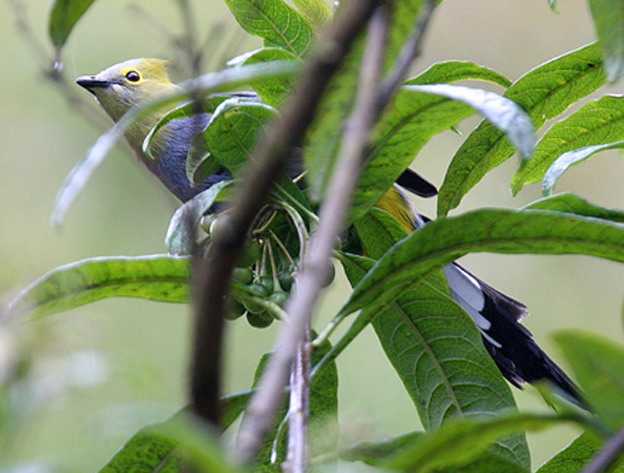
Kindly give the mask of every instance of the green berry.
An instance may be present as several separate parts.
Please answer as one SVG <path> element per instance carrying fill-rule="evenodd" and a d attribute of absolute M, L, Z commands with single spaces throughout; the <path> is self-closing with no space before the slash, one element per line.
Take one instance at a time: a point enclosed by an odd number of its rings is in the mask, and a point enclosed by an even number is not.
<path fill-rule="evenodd" d="M 294 280 L 290 273 L 288 272 L 284 272 L 279 275 L 279 281 L 280 287 L 285 291 L 289 293 L 293 285 Z"/>
<path fill-rule="evenodd" d="M 240 266 L 247 267 L 252 265 L 261 258 L 262 251 L 260 246 L 253 241 L 249 241 L 245 246 L 242 255 L 240 259 Z"/>
<path fill-rule="evenodd" d="M 257 328 L 265 328 L 271 325 L 274 319 L 270 314 L 264 313 L 258 313 L 248 312 L 246 317 L 250 325 Z"/>
<path fill-rule="evenodd" d="M 253 279 L 253 273 L 250 269 L 246 268 L 235 268 L 233 271 L 233 279 L 243 284 L 250 284 Z"/>
<path fill-rule="evenodd" d="M 269 293 L 265 287 L 259 284 L 255 283 L 247 286 L 248 292 L 252 295 L 263 299 L 267 299 L 269 297 Z M 249 312 L 258 314 L 264 312 L 265 310 L 263 306 L 252 300 L 245 298 L 241 301 L 244 306 Z"/>
<path fill-rule="evenodd" d="M 239 318 L 244 314 L 246 310 L 244 306 L 239 302 L 231 298 L 229 298 L 226 304 L 225 318 L 229 320 L 235 320 Z"/>
<path fill-rule="evenodd" d="M 277 291 L 270 295 L 269 300 L 277 305 L 281 307 L 283 307 L 288 297 L 288 294 L 282 291 Z"/>
<path fill-rule="evenodd" d="M 334 265 L 330 262 L 328 269 L 327 275 L 325 280 L 323 284 L 323 287 L 328 287 L 333 281 L 335 277 L 335 270 Z"/>
<path fill-rule="evenodd" d="M 259 277 L 259 283 L 267 289 L 267 293 L 269 294 L 273 292 L 274 288 L 274 284 L 272 276 L 264 275 Z"/>

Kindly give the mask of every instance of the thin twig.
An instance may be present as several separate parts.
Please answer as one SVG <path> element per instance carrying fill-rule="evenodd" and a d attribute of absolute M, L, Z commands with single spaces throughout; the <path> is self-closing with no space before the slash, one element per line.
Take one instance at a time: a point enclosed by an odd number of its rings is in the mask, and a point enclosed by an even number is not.
<path fill-rule="evenodd" d="M 285 336 L 289 340 L 300 340 L 295 345 L 297 354 L 291 376 L 291 402 L 288 453 L 285 470 L 292 473 L 305 473 L 307 465 L 306 451 L 307 441 L 307 411 L 310 387 L 310 350 L 309 335 L 312 310 L 326 280 L 328 267 L 336 239 L 343 228 L 346 215 L 362 166 L 363 158 L 369 143 L 370 133 L 375 122 L 374 114 L 377 104 L 378 92 L 377 88 L 381 75 L 387 35 L 387 19 L 383 12 L 383 8 L 379 8 L 372 19 L 365 52 L 362 62 L 359 84 L 354 110 L 345 130 L 343 148 L 328 191 L 329 197 L 321 207 L 318 231 L 311 243 L 302 266 L 293 295 L 287 303 L 286 310 L 292 319 Z M 274 381 L 270 378 L 271 370 L 289 371 L 290 360 L 284 356 L 284 364 L 270 363 L 279 359 L 277 355 L 289 346 L 283 338 L 277 352 L 271 360 L 260 385 L 260 390 Z"/>
<path fill-rule="evenodd" d="M 189 68 L 193 77 L 198 77 L 201 73 L 202 52 L 197 47 L 198 44 L 196 28 L 191 7 L 189 0 L 177 0 L 182 18 L 184 35 L 182 36 L 184 48 L 183 49 L 186 54 Z"/>
<path fill-rule="evenodd" d="M 317 46 L 291 99 L 285 107 L 281 118 L 277 120 L 265 139 L 260 142 L 250 163 L 244 184 L 239 187 L 239 196 L 234 205 L 228 223 L 211 246 L 205 268 L 209 276 L 206 281 L 204 296 L 212 308 L 212 317 L 221 317 L 223 312 L 223 295 L 227 293 L 228 283 L 234 263 L 240 254 L 250 223 L 267 197 L 272 182 L 295 146 L 299 144 L 305 132 L 314 119 L 321 98 L 331 79 L 336 73 L 358 34 L 365 26 L 380 0 L 352 0 L 344 5 L 325 36 Z M 293 331 L 295 335 L 285 348 L 280 347 L 269 362 L 287 369 L 267 369 L 264 374 L 270 377 L 261 383 L 262 389 L 251 401 L 247 411 L 246 419 L 241 427 L 236 450 L 236 458 L 243 462 L 250 462 L 254 457 L 271 425 L 285 385 L 288 378 L 288 370 L 298 342 L 302 336 L 304 329 L 300 322 L 293 322 L 281 330 Z"/>
<path fill-rule="evenodd" d="M 310 341 L 311 335 L 309 322 L 305 329 L 303 339 L 299 342 L 295 362 L 291 371 L 289 412 L 288 416 L 289 422 L 289 432 L 287 456 L 282 468 L 285 473 L 303 473 L 307 470 L 308 458 L 307 446 L 310 392 L 310 380 L 311 348 Z"/>
<path fill-rule="evenodd" d="M 372 116 L 376 106 L 377 86 L 381 74 L 386 30 L 385 21 L 379 13 L 372 24 L 365 57 L 362 62 L 362 75 L 354 112 L 345 132 L 344 145 L 336 172 L 333 177 L 328 194 L 331 198 L 327 199 L 320 212 L 318 232 L 311 242 L 293 293 L 286 306 L 292 322 L 282 328 L 276 352 L 272 356 L 261 380 L 257 394 L 252 400 L 248 408 L 248 422 L 242 426 L 238 448 L 239 455 L 248 455 L 247 447 L 254 445 L 268 427 L 281 401 L 280 394 L 298 346 L 309 326 L 313 306 L 326 279 L 330 257 L 338 235 L 344 224 L 344 220 L 357 179 L 374 120 Z M 299 444 L 297 453 L 293 454 L 299 461 L 291 466 L 293 471 L 299 473 L 305 471 L 305 459 L 301 455 L 301 449 L 305 447 Z M 299 441 L 305 435 L 301 428 L 293 434 L 293 440 Z M 309 391 L 309 377 L 302 388 Z"/>
<path fill-rule="evenodd" d="M 604 447 L 585 468 L 582 473 L 601 473 L 607 471 L 609 467 L 613 465 L 624 453 L 624 428 L 620 430 L 613 436 L 609 440 Z"/>
<path fill-rule="evenodd" d="M 379 102 L 383 107 L 391 101 L 408 74 L 411 66 L 420 53 L 420 49 L 423 38 L 438 0 L 426 0 L 422 11 L 409 39 L 405 44 L 398 59 L 387 80 L 382 83 Z"/>
<path fill-rule="evenodd" d="M 108 119 L 93 106 L 88 103 L 83 97 L 76 92 L 77 88 L 73 82 L 68 81 L 62 69 L 62 66 L 55 66 L 56 57 L 48 52 L 45 46 L 37 37 L 32 30 L 23 2 L 16 0 L 9 0 L 13 9 L 16 28 L 18 32 L 22 37 L 25 43 L 30 49 L 33 55 L 36 59 L 45 78 L 55 85 L 70 106 L 80 113 L 99 129 L 103 131 L 110 127 Z"/>

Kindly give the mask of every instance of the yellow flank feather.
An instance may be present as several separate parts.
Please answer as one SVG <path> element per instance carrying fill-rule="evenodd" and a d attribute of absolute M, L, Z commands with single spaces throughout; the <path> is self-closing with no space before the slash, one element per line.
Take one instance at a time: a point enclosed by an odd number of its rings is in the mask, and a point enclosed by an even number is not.
<path fill-rule="evenodd" d="M 413 232 L 416 227 L 414 215 L 409 202 L 406 198 L 396 187 L 392 187 L 379 199 L 375 206 L 391 214 L 401 225 L 406 232 L 409 233 Z"/>

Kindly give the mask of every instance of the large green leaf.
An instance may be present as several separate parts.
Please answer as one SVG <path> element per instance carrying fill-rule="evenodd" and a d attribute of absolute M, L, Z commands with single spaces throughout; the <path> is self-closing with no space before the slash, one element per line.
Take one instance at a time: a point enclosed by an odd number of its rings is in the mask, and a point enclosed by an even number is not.
<path fill-rule="evenodd" d="M 246 163 L 264 125 L 276 116 L 276 110 L 264 103 L 237 98 L 233 98 L 222 103 L 218 106 L 206 128 L 202 133 L 206 146 L 211 154 L 211 159 L 216 159 L 235 176 L 239 173 Z"/>
<path fill-rule="evenodd" d="M 308 181 L 313 199 L 318 200 L 325 192 L 338 155 L 344 123 L 351 113 L 357 88 L 361 58 L 363 54 L 365 35 L 364 34 L 355 42 L 350 54 L 332 81 L 328 90 L 318 107 L 317 118 L 306 135 L 304 155 L 308 172 Z M 386 46 L 384 72 L 388 72 L 399 56 L 403 45 L 412 31 L 421 11 L 423 0 L 403 0 L 394 3 L 389 28 L 389 36 Z"/>
<path fill-rule="evenodd" d="M 589 217 L 593 217 L 620 223 L 624 223 L 624 211 L 617 209 L 601 207 L 593 204 L 572 193 L 565 193 L 544 198 L 529 204 L 522 208 L 528 210 L 548 210 L 572 214 Z"/>
<path fill-rule="evenodd" d="M 417 76 L 406 81 L 405 85 L 416 85 L 449 83 L 466 80 L 475 80 L 492 82 L 506 88 L 511 85 L 511 81 L 499 73 L 489 68 L 467 61 L 460 61 L 455 60 L 451 61 L 440 62 L 435 64 Z"/>
<path fill-rule="evenodd" d="M 624 361 L 624 347 L 610 340 L 591 334 L 579 331 L 564 331 L 557 333 L 554 337 L 572 368 L 587 400 L 603 423 L 615 431 L 621 429 L 624 425 Z"/>
<path fill-rule="evenodd" d="M 386 113 L 377 128 L 366 168 L 364 169 L 354 196 L 353 215 L 354 219 L 361 217 L 383 194 L 409 165 L 423 146 L 436 134 L 449 129 L 463 119 L 471 115 L 477 110 L 487 113 L 494 110 L 495 103 L 500 103 L 500 96 L 475 90 L 442 85 L 425 85 L 434 82 L 448 82 L 471 79 L 486 80 L 505 85 L 506 79 L 492 70 L 471 63 L 452 61 L 435 65 L 420 75 L 408 81 L 406 86 L 401 89 L 393 105 Z M 464 102 L 471 101 L 468 105 L 459 101 L 449 100 L 448 94 L 462 96 Z M 490 105 L 484 105 L 487 99 Z"/>
<path fill-rule="evenodd" d="M 56 268 L 29 286 L 11 303 L 10 310 L 18 312 L 31 312 L 32 318 L 67 310 L 109 297 L 129 297 L 168 302 L 187 302 L 189 298 L 189 259 L 165 255 L 150 255 L 135 257 L 100 257 L 86 259 Z"/>
<path fill-rule="evenodd" d="M 509 387 L 484 348 L 479 332 L 468 315 L 449 295 L 448 285 L 441 271 L 434 271 L 395 300 L 381 309 L 377 306 L 364 309 L 356 322 L 361 327 L 365 321 L 371 321 L 384 350 L 404 384 L 417 409 L 423 425 L 428 430 L 437 428 L 445 421 L 458 416 L 494 416 L 514 408 L 515 402 Z M 394 218 L 382 210 L 374 208 L 355 224 L 368 254 L 378 258 L 405 236 L 405 232 Z M 498 442 L 494 450 L 503 458 L 528 468 L 530 456 L 523 436 L 515 435 Z M 356 284 L 365 272 L 347 268 L 347 273 L 352 284 Z"/>
<path fill-rule="evenodd" d="M 526 159 L 532 154 L 535 144 L 535 139 L 531 120 L 523 110 L 511 100 L 489 91 L 461 86 L 444 84 L 433 84 L 429 85 L 420 85 L 406 86 L 405 88 L 412 91 L 438 95 L 467 104 L 476 110 L 498 129 L 506 134 L 509 140 L 520 152 Z"/>
<path fill-rule="evenodd" d="M 94 0 L 55 0 L 49 18 L 49 35 L 52 42 L 57 48 L 62 47 L 65 43 L 75 25 L 94 2 Z"/>
<path fill-rule="evenodd" d="M 512 189 L 515 194 L 519 192 L 525 184 L 539 181 L 556 159 L 564 153 L 585 147 L 612 143 L 619 140 L 624 140 L 624 96 L 605 96 L 598 100 L 590 102 L 568 118 L 553 125 L 541 139 L 532 158 L 521 166 L 512 181 Z"/>
<path fill-rule="evenodd" d="M 601 450 L 603 442 L 593 434 L 586 432 L 578 437 L 567 447 L 556 455 L 537 470 L 537 473 L 577 473 L 583 471 L 583 469 Z M 621 464 L 610 472 L 613 473 L 624 473 L 624 465 Z"/>
<path fill-rule="evenodd" d="M 514 83 L 504 95 L 524 108 L 531 118 L 535 129 L 539 129 L 545 121 L 556 116 L 578 100 L 588 95 L 604 84 L 605 80 L 600 49 L 596 43 L 554 59 L 529 72 Z M 473 187 L 491 170 L 513 155 L 515 149 L 506 139 L 503 133 L 487 122 L 483 122 L 466 140 L 455 155 L 449 167 L 439 194 L 438 211 L 440 215 L 445 215 L 459 204 L 463 196 Z"/>
<path fill-rule="evenodd" d="M 240 25 L 249 33 L 264 39 L 265 46 L 272 47 L 280 47 L 294 55 L 300 57 L 304 56 L 310 47 L 314 38 L 314 32 L 308 23 L 293 9 L 281 0 L 226 0 L 226 3 Z"/>
<path fill-rule="evenodd" d="M 309 24 L 318 29 L 319 29 L 332 19 L 333 13 L 330 7 L 322 0 L 293 0 L 293 3 Z"/>
<path fill-rule="evenodd" d="M 599 152 L 607 150 L 624 148 L 624 141 L 619 141 L 614 143 L 609 143 L 601 145 L 588 146 L 574 150 L 565 152 L 552 163 L 544 175 L 542 183 L 544 195 L 550 195 L 553 191 L 558 179 L 566 172 L 568 168 L 590 158 L 590 157 Z"/>
<path fill-rule="evenodd" d="M 609 82 L 614 82 L 621 78 L 624 74 L 624 4 L 619 0 L 589 0 L 590 7 L 597 35 L 602 46 L 605 65 L 605 69 Z"/>
<path fill-rule="evenodd" d="M 491 252 L 515 254 L 524 253 L 553 254 L 585 254 L 617 261 L 624 261 L 624 226 L 594 219 L 542 211 L 521 211 L 486 209 L 431 222 L 396 245 L 373 267 L 357 286 L 340 314 L 346 314 L 365 307 L 370 308 L 377 306 L 380 311 L 394 303 L 403 293 L 419 283 L 430 272 L 471 252 Z"/>
<path fill-rule="evenodd" d="M 429 433 L 416 439 L 411 446 L 406 447 L 400 451 L 383 466 L 387 468 L 412 473 L 423 473 L 448 467 L 452 471 L 462 471 L 461 467 L 468 464 L 487 448 L 497 439 L 518 431 L 539 430 L 554 426 L 567 419 L 557 415 L 521 414 L 512 414 L 496 418 L 484 419 L 457 419 L 449 422 L 437 430 Z"/>

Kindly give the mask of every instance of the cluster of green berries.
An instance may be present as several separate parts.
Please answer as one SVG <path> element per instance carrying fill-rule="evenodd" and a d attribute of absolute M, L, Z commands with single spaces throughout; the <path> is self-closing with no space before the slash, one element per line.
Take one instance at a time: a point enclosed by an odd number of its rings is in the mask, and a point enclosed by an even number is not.
<path fill-rule="evenodd" d="M 233 298 L 228 305 L 226 318 L 233 320 L 245 315 L 250 325 L 259 328 L 265 328 L 272 324 L 275 316 L 272 312 L 268 311 L 266 305 L 256 300 L 260 299 L 271 303 L 283 308 L 294 281 L 292 274 L 286 271 L 282 272 L 275 277 L 269 274 L 259 275 L 250 268 L 236 267 L 233 274 L 233 280 L 245 286 L 245 297 Z"/>

